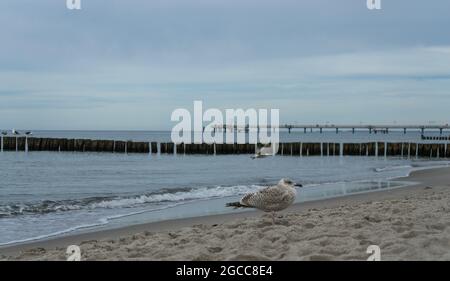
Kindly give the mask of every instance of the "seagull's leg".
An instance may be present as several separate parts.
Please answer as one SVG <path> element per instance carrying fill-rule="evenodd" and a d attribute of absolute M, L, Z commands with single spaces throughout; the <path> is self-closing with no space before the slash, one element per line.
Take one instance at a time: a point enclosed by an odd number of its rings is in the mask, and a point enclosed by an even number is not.
<path fill-rule="evenodd" d="M 273 211 L 271 212 L 272 216 L 272 222 L 274 226 L 275 223 L 275 211 Z"/>

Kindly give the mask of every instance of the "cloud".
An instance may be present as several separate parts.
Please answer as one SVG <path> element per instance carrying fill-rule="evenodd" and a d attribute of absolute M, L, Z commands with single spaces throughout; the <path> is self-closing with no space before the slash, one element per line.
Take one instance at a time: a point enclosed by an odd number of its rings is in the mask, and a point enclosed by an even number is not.
<path fill-rule="evenodd" d="M 432 3 L 421 1 L 385 1 L 382 12 L 367 11 L 362 0 L 336 1 L 253 0 L 243 1 L 231 0 L 83 1 L 83 10 L 76 12 L 66 10 L 64 1 L 4 0 L 0 5 L 0 127 L 79 128 L 101 129 L 106 128 L 169 128 L 170 114 L 174 108 L 182 106 L 190 107 L 194 99 L 205 100 L 206 106 L 225 107 L 280 107 L 282 119 L 293 121 L 327 118 L 337 122 L 354 118 L 376 121 L 380 119 L 446 119 L 442 105 L 448 98 L 450 71 L 450 30 L 442 27 L 450 25 L 449 13 L 450 1 L 437 0 Z"/>

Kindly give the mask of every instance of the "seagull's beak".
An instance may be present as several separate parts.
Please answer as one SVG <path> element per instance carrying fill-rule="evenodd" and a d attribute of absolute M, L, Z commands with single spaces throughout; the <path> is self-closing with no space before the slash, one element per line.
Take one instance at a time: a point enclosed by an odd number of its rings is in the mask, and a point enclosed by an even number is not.
<path fill-rule="evenodd" d="M 298 183 L 294 184 L 294 186 L 299 187 L 303 187 L 302 184 L 296 184 Z"/>

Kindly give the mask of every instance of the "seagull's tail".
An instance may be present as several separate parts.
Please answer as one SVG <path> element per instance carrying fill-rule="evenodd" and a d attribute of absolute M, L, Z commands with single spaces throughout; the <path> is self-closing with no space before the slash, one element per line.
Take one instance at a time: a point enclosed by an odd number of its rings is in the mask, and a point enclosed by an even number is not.
<path fill-rule="evenodd" d="M 229 203 L 225 203 L 227 204 L 224 206 L 229 207 L 233 207 L 234 209 L 241 208 L 251 208 L 248 206 L 244 205 L 239 202 L 233 202 Z"/>

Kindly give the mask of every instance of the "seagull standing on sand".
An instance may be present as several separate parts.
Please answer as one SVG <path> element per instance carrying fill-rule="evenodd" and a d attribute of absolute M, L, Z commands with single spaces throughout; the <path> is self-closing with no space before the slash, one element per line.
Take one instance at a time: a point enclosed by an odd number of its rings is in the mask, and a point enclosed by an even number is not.
<path fill-rule="evenodd" d="M 243 208 L 255 208 L 263 211 L 272 213 L 272 220 L 275 224 L 275 212 L 280 211 L 285 209 L 293 203 L 296 197 L 296 191 L 295 187 L 302 187 L 302 184 L 297 184 L 289 179 L 284 178 L 279 181 L 277 185 L 267 187 L 258 191 L 244 195 L 239 202 L 226 203 L 226 207 Z"/>

